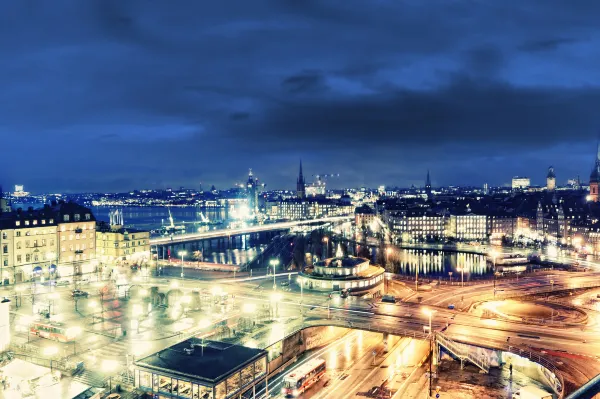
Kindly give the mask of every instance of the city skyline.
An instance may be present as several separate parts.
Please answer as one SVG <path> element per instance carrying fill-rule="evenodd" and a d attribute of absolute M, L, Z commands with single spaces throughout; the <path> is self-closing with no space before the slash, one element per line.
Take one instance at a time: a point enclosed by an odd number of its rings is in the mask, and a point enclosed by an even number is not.
<path fill-rule="evenodd" d="M 139 186 L 190 186 L 203 182 L 226 187 L 251 166 L 260 177 L 270 173 L 269 186 L 293 188 L 297 158 L 305 161 L 308 176 L 326 171 L 340 173 L 339 185 L 420 185 L 426 169 L 431 169 L 434 185 L 508 185 L 511 176 L 526 175 L 543 183 L 545 167 L 555 166 L 559 183 L 588 173 L 600 124 L 594 106 L 600 98 L 596 68 L 598 31 L 593 15 L 600 5 L 587 0 L 574 5 L 551 1 L 515 5 L 492 1 L 415 4 L 382 1 L 369 8 L 355 1 L 336 6 L 331 3 L 305 2 L 301 5 L 263 1 L 247 5 L 186 3 L 176 10 L 165 4 L 102 2 L 79 3 L 65 0 L 31 10 L 23 3 L 11 4 L 0 22 L 3 29 L 0 51 L 5 61 L 0 67 L 1 94 L 0 133 L 3 137 L 0 179 L 7 184 L 21 183 L 38 191 L 124 191 Z"/>

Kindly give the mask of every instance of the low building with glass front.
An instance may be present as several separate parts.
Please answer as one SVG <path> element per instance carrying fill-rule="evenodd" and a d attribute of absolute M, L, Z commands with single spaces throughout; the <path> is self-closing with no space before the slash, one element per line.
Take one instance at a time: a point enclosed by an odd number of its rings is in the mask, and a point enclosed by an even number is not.
<path fill-rule="evenodd" d="M 148 398 L 164 399 L 169 398 L 202 399 L 220 399 L 239 398 L 255 386 L 265 381 L 267 374 L 267 351 L 222 342 L 203 340 L 196 338 L 191 338 L 141 359 L 135 362 L 135 387 L 147 393 Z"/>
<path fill-rule="evenodd" d="M 312 266 L 299 273 L 298 282 L 304 289 L 319 291 L 336 291 L 347 290 L 352 294 L 359 294 L 381 290 L 384 280 L 385 269 L 379 266 L 370 264 L 368 259 L 350 256 L 345 257 L 336 257 L 317 262 Z"/>

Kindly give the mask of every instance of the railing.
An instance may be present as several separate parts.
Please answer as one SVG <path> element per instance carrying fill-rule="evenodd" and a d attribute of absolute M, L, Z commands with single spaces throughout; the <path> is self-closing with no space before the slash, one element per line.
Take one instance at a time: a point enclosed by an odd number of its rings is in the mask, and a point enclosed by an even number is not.
<path fill-rule="evenodd" d="M 436 342 L 451 352 L 456 356 L 462 361 L 466 360 L 470 362 L 478 367 L 487 373 L 489 372 L 490 364 L 489 358 L 482 354 L 476 355 L 464 344 L 457 343 L 448 337 L 443 334 L 438 332 L 435 335 Z"/>
<path fill-rule="evenodd" d="M 532 351 L 519 348 L 513 346 L 509 346 L 505 351 L 527 358 L 533 362 L 538 364 L 546 369 L 551 372 L 556 380 L 553 388 L 557 394 L 561 397 L 563 396 L 564 384 L 564 379 L 562 374 L 554 364 L 540 354 Z"/>

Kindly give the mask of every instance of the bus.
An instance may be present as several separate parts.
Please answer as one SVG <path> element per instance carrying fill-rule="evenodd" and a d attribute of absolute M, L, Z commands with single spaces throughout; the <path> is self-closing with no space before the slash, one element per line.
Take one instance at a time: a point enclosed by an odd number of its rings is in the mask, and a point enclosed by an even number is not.
<path fill-rule="evenodd" d="M 322 359 L 312 359 L 294 370 L 289 374 L 284 377 L 283 383 L 282 394 L 286 397 L 296 397 L 303 393 L 321 378 L 326 372 L 326 362 Z"/>
<path fill-rule="evenodd" d="M 43 322 L 33 322 L 30 326 L 30 333 L 46 339 L 54 340 L 65 343 L 74 341 L 80 330 L 78 327 L 66 327 L 60 323 L 52 322 Z"/>

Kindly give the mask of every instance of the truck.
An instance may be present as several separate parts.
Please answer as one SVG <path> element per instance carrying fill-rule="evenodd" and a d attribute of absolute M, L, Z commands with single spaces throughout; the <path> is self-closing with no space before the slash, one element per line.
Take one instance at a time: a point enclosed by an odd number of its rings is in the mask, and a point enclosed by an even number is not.
<path fill-rule="evenodd" d="M 512 395 L 512 399 L 553 399 L 553 395 L 544 390 L 532 385 L 531 385 L 520 388 L 520 389 Z"/>

